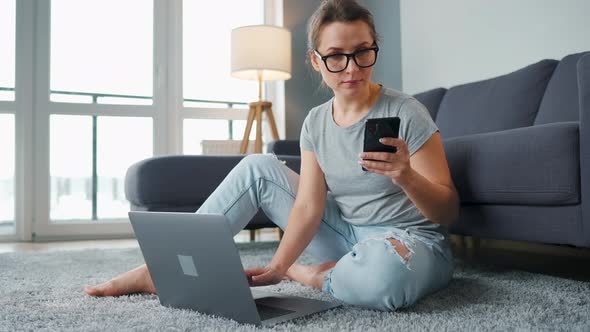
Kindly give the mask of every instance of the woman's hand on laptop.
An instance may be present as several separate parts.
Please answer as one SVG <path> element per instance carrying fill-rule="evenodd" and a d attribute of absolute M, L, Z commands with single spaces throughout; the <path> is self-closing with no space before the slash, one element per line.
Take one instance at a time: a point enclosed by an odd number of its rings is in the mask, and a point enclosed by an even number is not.
<path fill-rule="evenodd" d="M 267 267 L 262 267 L 249 269 L 245 270 L 246 275 L 249 283 L 251 287 L 259 286 L 263 286 L 276 284 L 282 281 L 286 273 L 280 271 L 277 269 L 270 266 L 265 266 Z"/>

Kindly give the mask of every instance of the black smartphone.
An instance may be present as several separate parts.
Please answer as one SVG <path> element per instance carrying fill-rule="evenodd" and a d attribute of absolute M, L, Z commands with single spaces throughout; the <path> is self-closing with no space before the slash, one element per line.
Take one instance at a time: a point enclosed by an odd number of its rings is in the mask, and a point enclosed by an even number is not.
<path fill-rule="evenodd" d="M 400 117 L 388 117 L 386 118 L 374 118 L 365 120 L 364 143 L 363 152 L 386 152 L 395 153 L 397 149 L 391 146 L 385 145 L 379 142 L 379 138 L 388 137 L 398 138 L 399 133 L 400 121 Z M 362 171 L 367 171 L 363 166 Z"/>

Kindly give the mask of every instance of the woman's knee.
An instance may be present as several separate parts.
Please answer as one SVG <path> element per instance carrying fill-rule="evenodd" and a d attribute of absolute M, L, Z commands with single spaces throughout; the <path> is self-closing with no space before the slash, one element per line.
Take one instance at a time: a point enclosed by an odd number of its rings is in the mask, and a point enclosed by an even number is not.
<path fill-rule="evenodd" d="M 276 156 L 269 154 L 251 154 L 245 156 L 238 164 L 236 168 L 240 169 L 242 172 L 246 172 L 255 176 L 260 177 L 274 173 L 272 172 L 279 169 L 283 166 Z"/>
<path fill-rule="evenodd" d="M 407 289 L 412 281 L 412 272 L 409 268 L 408 262 L 401 258 L 392 245 L 386 240 L 368 240 L 355 245 L 352 251 L 343 257 L 326 277 L 324 289 L 340 300 L 348 304 L 380 310 L 391 311 L 411 305 L 415 301 L 408 297 Z"/>
<path fill-rule="evenodd" d="M 264 154 L 250 154 L 245 156 L 244 156 L 240 162 L 239 161 L 239 165 L 244 166 L 246 166 L 252 168 L 252 167 L 256 168 L 261 167 L 263 168 L 267 166 L 273 161 L 273 157 L 272 155 Z"/>

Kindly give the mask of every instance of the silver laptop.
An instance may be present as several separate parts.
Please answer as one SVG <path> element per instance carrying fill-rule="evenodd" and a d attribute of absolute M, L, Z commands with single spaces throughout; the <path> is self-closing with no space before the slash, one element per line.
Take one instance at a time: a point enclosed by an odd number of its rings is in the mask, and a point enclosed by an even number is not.
<path fill-rule="evenodd" d="M 162 305 L 170 307 L 196 310 L 200 312 L 229 318 L 241 323 L 247 323 L 259 325 L 270 325 L 341 306 L 336 303 L 266 292 L 258 289 L 250 288 L 228 223 L 223 215 L 163 212 L 129 212 L 130 220 L 155 287 Z"/>

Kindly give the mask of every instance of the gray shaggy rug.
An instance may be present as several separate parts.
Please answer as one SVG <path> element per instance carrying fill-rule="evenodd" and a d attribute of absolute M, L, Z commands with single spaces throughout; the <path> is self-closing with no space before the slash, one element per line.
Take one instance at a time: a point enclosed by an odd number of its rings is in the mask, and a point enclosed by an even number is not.
<path fill-rule="evenodd" d="M 590 331 L 590 283 L 485 265 L 473 265 L 457 259 L 454 278 L 449 287 L 431 295 L 410 308 L 391 313 L 374 311 L 348 306 L 275 326 L 269 329 L 239 324 L 233 321 L 184 310 L 162 307 L 155 295 L 136 295 L 113 298 L 90 298 L 83 293 L 82 286 L 104 281 L 143 262 L 139 248 L 123 249 L 65 251 L 42 253 L 0 253 L 0 331 L 32 330 L 47 331 L 125 331 L 129 330 L 172 331 L 245 331 L 262 330 L 285 331 L 303 330 L 326 331 L 410 331 L 417 330 L 456 331 L 501 330 Z M 246 268 L 264 265 L 269 262 L 277 246 L 276 242 L 238 244 L 243 263 Z M 313 298 L 331 300 L 325 294 L 289 281 L 284 281 L 268 290 Z M 310 257 L 303 256 L 300 261 L 304 263 L 312 262 Z"/>

